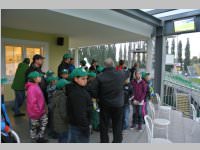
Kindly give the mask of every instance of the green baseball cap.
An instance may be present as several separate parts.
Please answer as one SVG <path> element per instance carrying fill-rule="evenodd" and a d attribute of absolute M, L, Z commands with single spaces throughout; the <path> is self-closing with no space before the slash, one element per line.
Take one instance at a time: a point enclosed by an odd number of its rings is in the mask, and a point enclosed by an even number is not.
<path fill-rule="evenodd" d="M 29 72 L 28 77 L 30 79 L 32 79 L 43 76 L 43 75 L 36 71 L 34 71 L 30 73 Z"/>
<path fill-rule="evenodd" d="M 47 77 L 51 76 L 55 73 L 51 70 L 48 70 L 46 73 Z"/>
<path fill-rule="evenodd" d="M 57 89 L 61 89 L 66 85 L 71 83 L 71 82 L 64 79 L 61 79 L 57 81 L 56 86 Z"/>
<path fill-rule="evenodd" d="M 104 69 L 104 67 L 100 66 L 98 68 L 97 66 L 97 71 L 100 72 L 102 72 Z"/>
<path fill-rule="evenodd" d="M 88 76 L 91 77 L 96 77 L 96 73 L 92 72 L 88 72 Z"/>
<path fill-rule="evenodd" d="M 145 77 L 151 74 L 147 72 L 142 72 L 141 75 L 142 78 L 147 78 Z"/>
<path fill-rule="evenodd" d="M 48 84 L 49 83 L 55 80 L 57 80 L 59 79 L 55 76 L 49 76 L 47 79 Z"/>
<path fill-rule="evenodd" d="M 9 80 L 5 77 L 2 77 L 1 80 L 1 84 L 6 84 L 8 81 Z"/>
<path fill-rule="evenodd" d="M 69 73 L 67 69 L 64 69 L 60 72 L 63 74 L 68 74 Z"/>
<path fill-rule="evenodd" d="M 81 77 L 88 76 L 88 72 L 83 68 L 78 68 L 74 69 L 70 75 L 70 79 L 72 79 L 76 77 Z"/>
<path fill-rule="evenodd" d="M 65 55 L 64 53 L 63 59 L 73 58 L 72 57 L 72 55 L 68 53 L 66 53 Z"/>

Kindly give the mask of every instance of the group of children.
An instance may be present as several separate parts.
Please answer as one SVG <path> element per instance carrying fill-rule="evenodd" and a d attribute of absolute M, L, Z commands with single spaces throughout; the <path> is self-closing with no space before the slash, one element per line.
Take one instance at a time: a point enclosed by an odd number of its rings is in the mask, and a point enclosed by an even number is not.
<path fill-rule="evenodd" d="M 53 71 L 49 70 L 45 75 L 45 78 L 47 85 L 46 91 L 48 96 L 48 100 L 46 101 L 43 93 L 39 86 L 39 84 L 43 75 L 36 71 L 29 73 L 28 77 L 28 81 L 25 86 L 27 94 L 27 112 L 30 122 L 30 136 L 32 142 L 43 143 L 48 141 L 45 137 L 45 132 L 48 126 L 49 135 L 53 137 L 53 138 L 57 138 L 59 143 L 74 142 L 89 142 L 89 135 L 90 129 L 88 128 L 91 123 L 92 117 L 92 111 L 96 110 L 98 109 L 96 100 L 91 101 L 91 98 L 85 87 L 90 85 L 90 83 L 96 78 L 96 73 L 92 72 L 88 72 L 83 68 L 75 68 L 70 74 L 67 69 L 63 69 L 59 75 L 59 77 L 55 76 Z M 104 67 L 99 67 L 98 72 L 102 71 Z M 96 121 L 96 126 L 98 126 L 98 118 Z"/>

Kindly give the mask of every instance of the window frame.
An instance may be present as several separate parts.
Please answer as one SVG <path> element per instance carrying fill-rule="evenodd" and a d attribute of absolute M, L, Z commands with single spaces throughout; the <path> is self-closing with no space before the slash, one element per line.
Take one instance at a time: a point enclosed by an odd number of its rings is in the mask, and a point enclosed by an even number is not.
<path fill-rule="evenodd" d="M 42 68 L 45 72 L 48 69 L 49 65 L 49 58 L 48 60 L 49 54 L 49 46 L 48 42 L 35 41 L 31 40 L 26 40 L 10 38 L 2 38 L 1 49 L 1 76 L 6 76 L 6 54 L 5 56 L 6 52 L 5 47 L 7 45 L 14 46 L 18 46 L 22 47 L 22 61 L 26 56 L 26 48 L 41 48 L 42 52 L 43 53 L 45 58 L 45 62 Z M 6 84 L 11 84 L 14 78 L 14 76 L 12 76 L 12 77 L 8 79 L 8 83 Z"/>

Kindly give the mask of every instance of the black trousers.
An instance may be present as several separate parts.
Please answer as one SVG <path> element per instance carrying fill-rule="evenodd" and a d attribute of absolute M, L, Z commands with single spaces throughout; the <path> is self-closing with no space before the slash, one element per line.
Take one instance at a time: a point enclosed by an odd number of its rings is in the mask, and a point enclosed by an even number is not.
<path fill-rule="evenodd" d="M 100 105 L 100 142 L 103 143 L 109 143 L 109 138 L 108 131 L 110 118 L 112 120 L 113 138 L 113 143 L 121 143 L 122 141 L 122 133 L 123 115 L 123 107 L 111 107 L 103 105 Z"/>

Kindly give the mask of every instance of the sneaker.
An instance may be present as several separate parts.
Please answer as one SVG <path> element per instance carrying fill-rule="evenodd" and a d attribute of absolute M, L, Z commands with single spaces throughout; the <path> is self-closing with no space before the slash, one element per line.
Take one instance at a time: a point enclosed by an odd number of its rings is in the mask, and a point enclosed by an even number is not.
<path fill-rule="evenodd" d="M 25 116 L 25 113 L 18 113 L 13 115 L 15 116 L 13 117 L 18 117 Z"/>
<path fill-rule="evenodd" d="M 129 128 L 132 130 L 136 128 L 136 125 L 133 125 Z"/>
<path fill-rule="evenodd" d="M 142 125 L 138 125 L 137 131 L 138 130 L 140 132 L 144 131 L 142 129 Z"/>
<path fill-rule="evenodd" d="M 39 138 L 37 141 L 37 143 L 47 143 L 49 141 L 47 139 L 43 138 Z"/>

